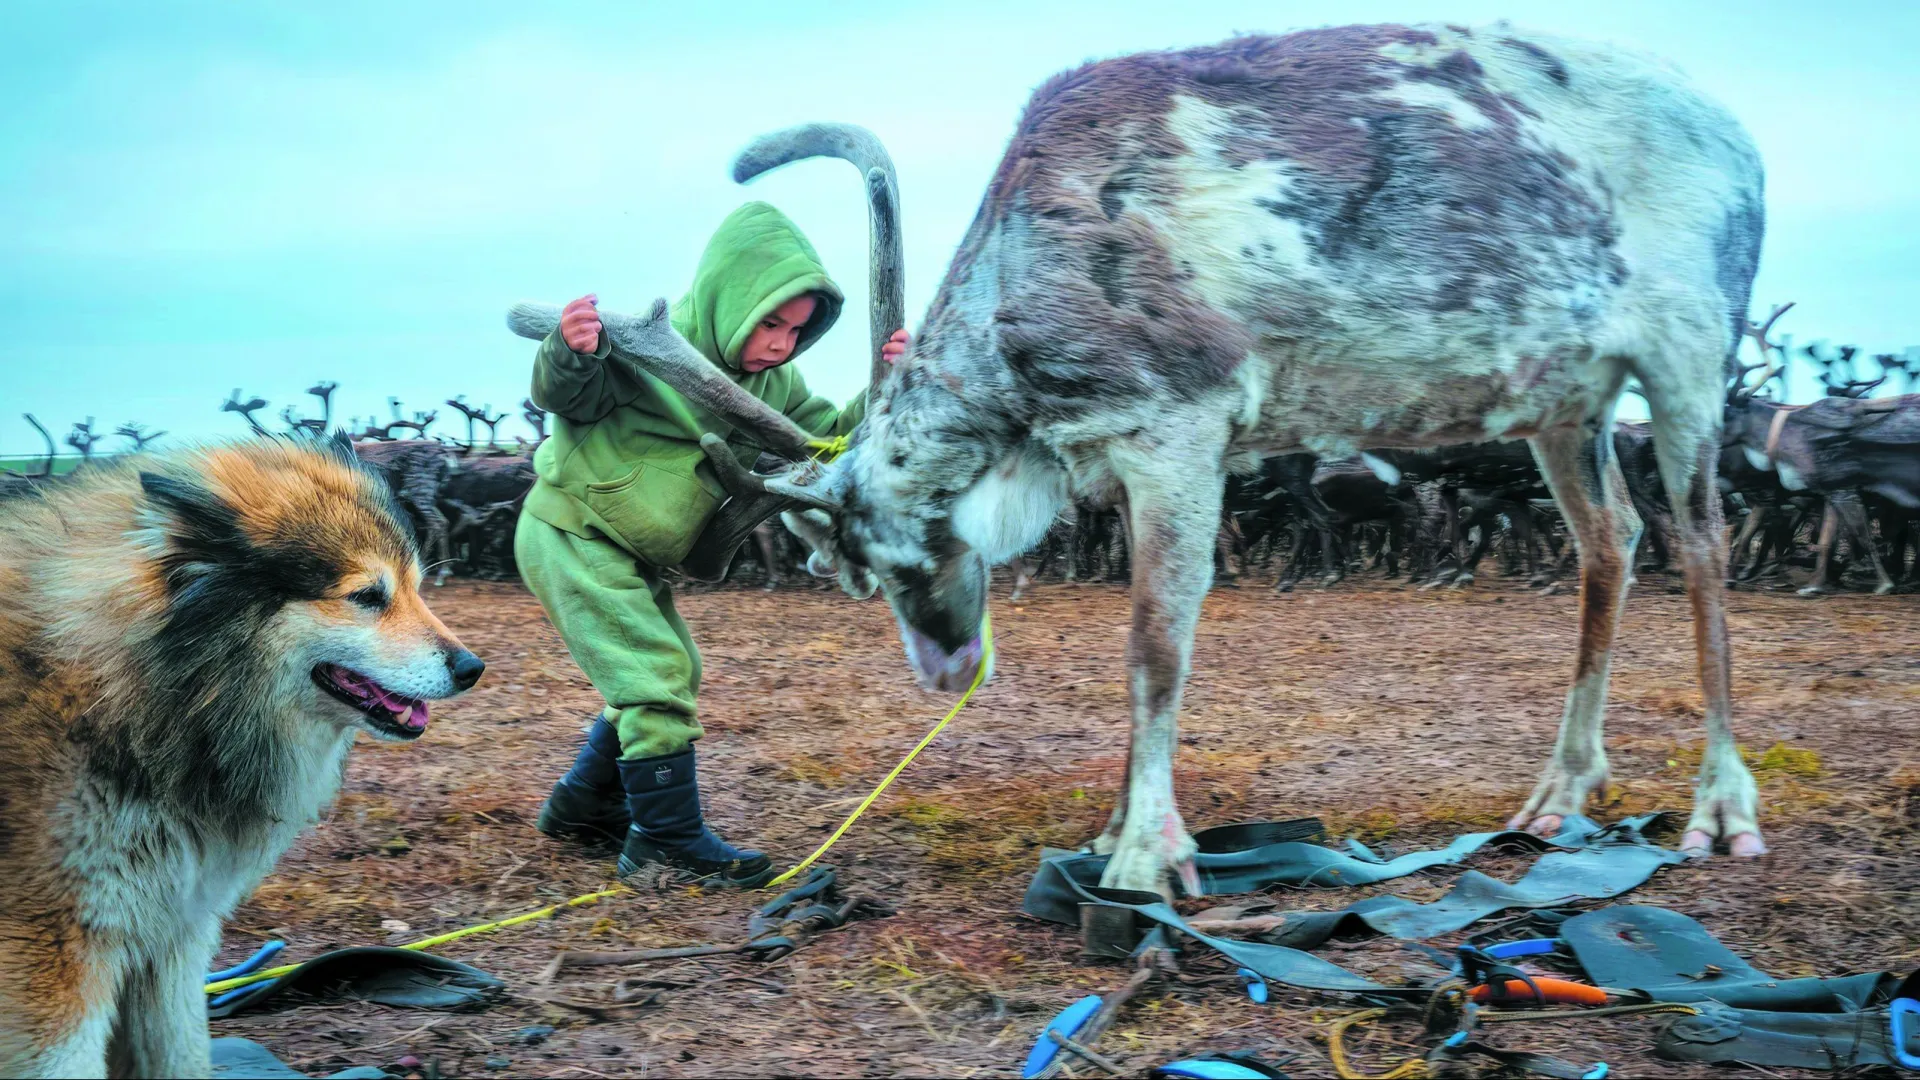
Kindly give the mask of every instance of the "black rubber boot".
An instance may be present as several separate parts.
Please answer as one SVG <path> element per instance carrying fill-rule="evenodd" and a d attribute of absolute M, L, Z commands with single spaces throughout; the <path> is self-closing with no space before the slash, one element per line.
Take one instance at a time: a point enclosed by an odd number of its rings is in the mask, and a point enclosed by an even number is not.
<path fill-rule="evenodd" d="M 546 835 L 596 844 L 622 844 L 631 821 L 619 770 L 620 745 L 616 728 L 602 714 L 590 727 L 587 740 L 569 771 L 556 784 L 537 817 L 537 828 Z"/>
<path fill-rule="evenodd" d="M 674 755 L 618 762 L 632 820 L 618 864 L 621 877 L 665 865 L 677 882 L 699 881 L 741 888 L 757 888 L 775 875 L 769 857 L 756 851 L 736 849 L 722 840 L 703 824 L 693 749 Z"/>

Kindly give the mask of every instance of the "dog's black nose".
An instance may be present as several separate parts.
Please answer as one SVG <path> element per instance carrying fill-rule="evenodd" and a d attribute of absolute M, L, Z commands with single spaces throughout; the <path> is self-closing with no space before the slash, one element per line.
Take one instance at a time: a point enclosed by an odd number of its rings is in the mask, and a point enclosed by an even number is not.
<path fill-rule="evenodd" d="M 474 654 L 464 648 L 453 653 L 450 659 L 450 669 L 456 687 L 462 691 L 469 689 L 478 681 L 485 669 L 486 664 Z"/>

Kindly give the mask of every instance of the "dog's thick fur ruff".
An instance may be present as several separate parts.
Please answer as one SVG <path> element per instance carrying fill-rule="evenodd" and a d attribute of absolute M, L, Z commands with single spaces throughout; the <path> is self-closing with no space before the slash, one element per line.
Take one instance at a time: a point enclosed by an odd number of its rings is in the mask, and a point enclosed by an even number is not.
<path fill-rule="evenodd" d="M 426 724 L 425 699 L 449 697 L 477 679 L 480 664 L 422 604 L 415 544 L 383 481 L 357 464 L 345 442 L 258 441 L 89 466 L 85 475 L 0 505 L 0 868 L 0 1076 L 205 1076 L 209 1070 L 204 975 L 218 947 L 221 921 L 256 887 L 302 828 L 316 820 L 336 793 L 356 730 L 394 741 L 416 737 Z"/>

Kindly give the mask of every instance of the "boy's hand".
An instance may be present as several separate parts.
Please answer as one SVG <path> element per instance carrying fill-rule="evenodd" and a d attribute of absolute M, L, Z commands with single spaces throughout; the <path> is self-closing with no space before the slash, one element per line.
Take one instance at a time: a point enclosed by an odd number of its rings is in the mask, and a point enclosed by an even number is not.
<path fill-rule="evenodd" d="M 579 354 L 592 354 L 597 348 L 602 326 L 596 310 L 597 294 L 589 294 L 567 304 L 562 313 L 560 328 L 563 339 L 572 351 Z"/>
<path fill-rule="evenodd" d="M 911 341 L 908 331 L 902 329 L 897 331 L 882 345 L 881 352 L 883 359 L 890 365 L 896 363 L 906 350 Z"/>

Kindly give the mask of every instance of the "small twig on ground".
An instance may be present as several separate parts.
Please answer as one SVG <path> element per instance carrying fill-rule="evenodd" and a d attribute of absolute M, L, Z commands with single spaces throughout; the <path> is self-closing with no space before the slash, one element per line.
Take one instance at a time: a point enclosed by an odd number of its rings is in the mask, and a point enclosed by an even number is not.
<path fill-rule="evenodd" d="M 662 993 L 657 991 L 640 998 L 628 1001 L 598 1002 L 581 1001 L 562 996 L 557 993 L 539 993 L 518 995 L 525 1000 L 567 1008 L 597 1016 L 609 1013 L 617 1013 L 650 1006 L 659 1002 Z"/>
<path fill-rule="evenodd" d="M 528 859 L 516 857 L 516 861 L 495 881 L 494 888 L 501 888 L 513 874 L 528 864 Z"/>
<path fill-rule="evenodd" d="M 1050 1039 L 1063 1049 L 1114 1075 L 1124 1074 L 1125 1070 L 1120 1065 L 1056 1030 L 1049 1030 L 1047 1033 Z"/>
<path fill-rule="evenodd" d="M 713 945 L 619 952 L 575 952 L 563 951 L 556 953 L 551 964 L 534 980 L 538 983 L 548 983 L 568 968 L 603 966 L 645 962 L 658 960 L 730 954 L 745 951 L 746 942 L 730 945 Z"/>
<path fill-rule="evenodd" d="M 935 1043 L 942 1044 L 948 1043 L 949 1039 L 939 1034 L 934 1028 L 927 1013 L 903 991 L 895 990 L 891 993 L 903 1002 L 919 1021 L 930 1037 Z"/>
<path fill-rule="evenodd" d="M 1198 932 L 1210 934 L 1220 934 L 1237 932 L 1258 933 L 1281 928 L 1287 923 L 1287 915 L 1268 915 L 1233 919 L 1210 919 L 1188 920 L 1187 925 Z"/>

